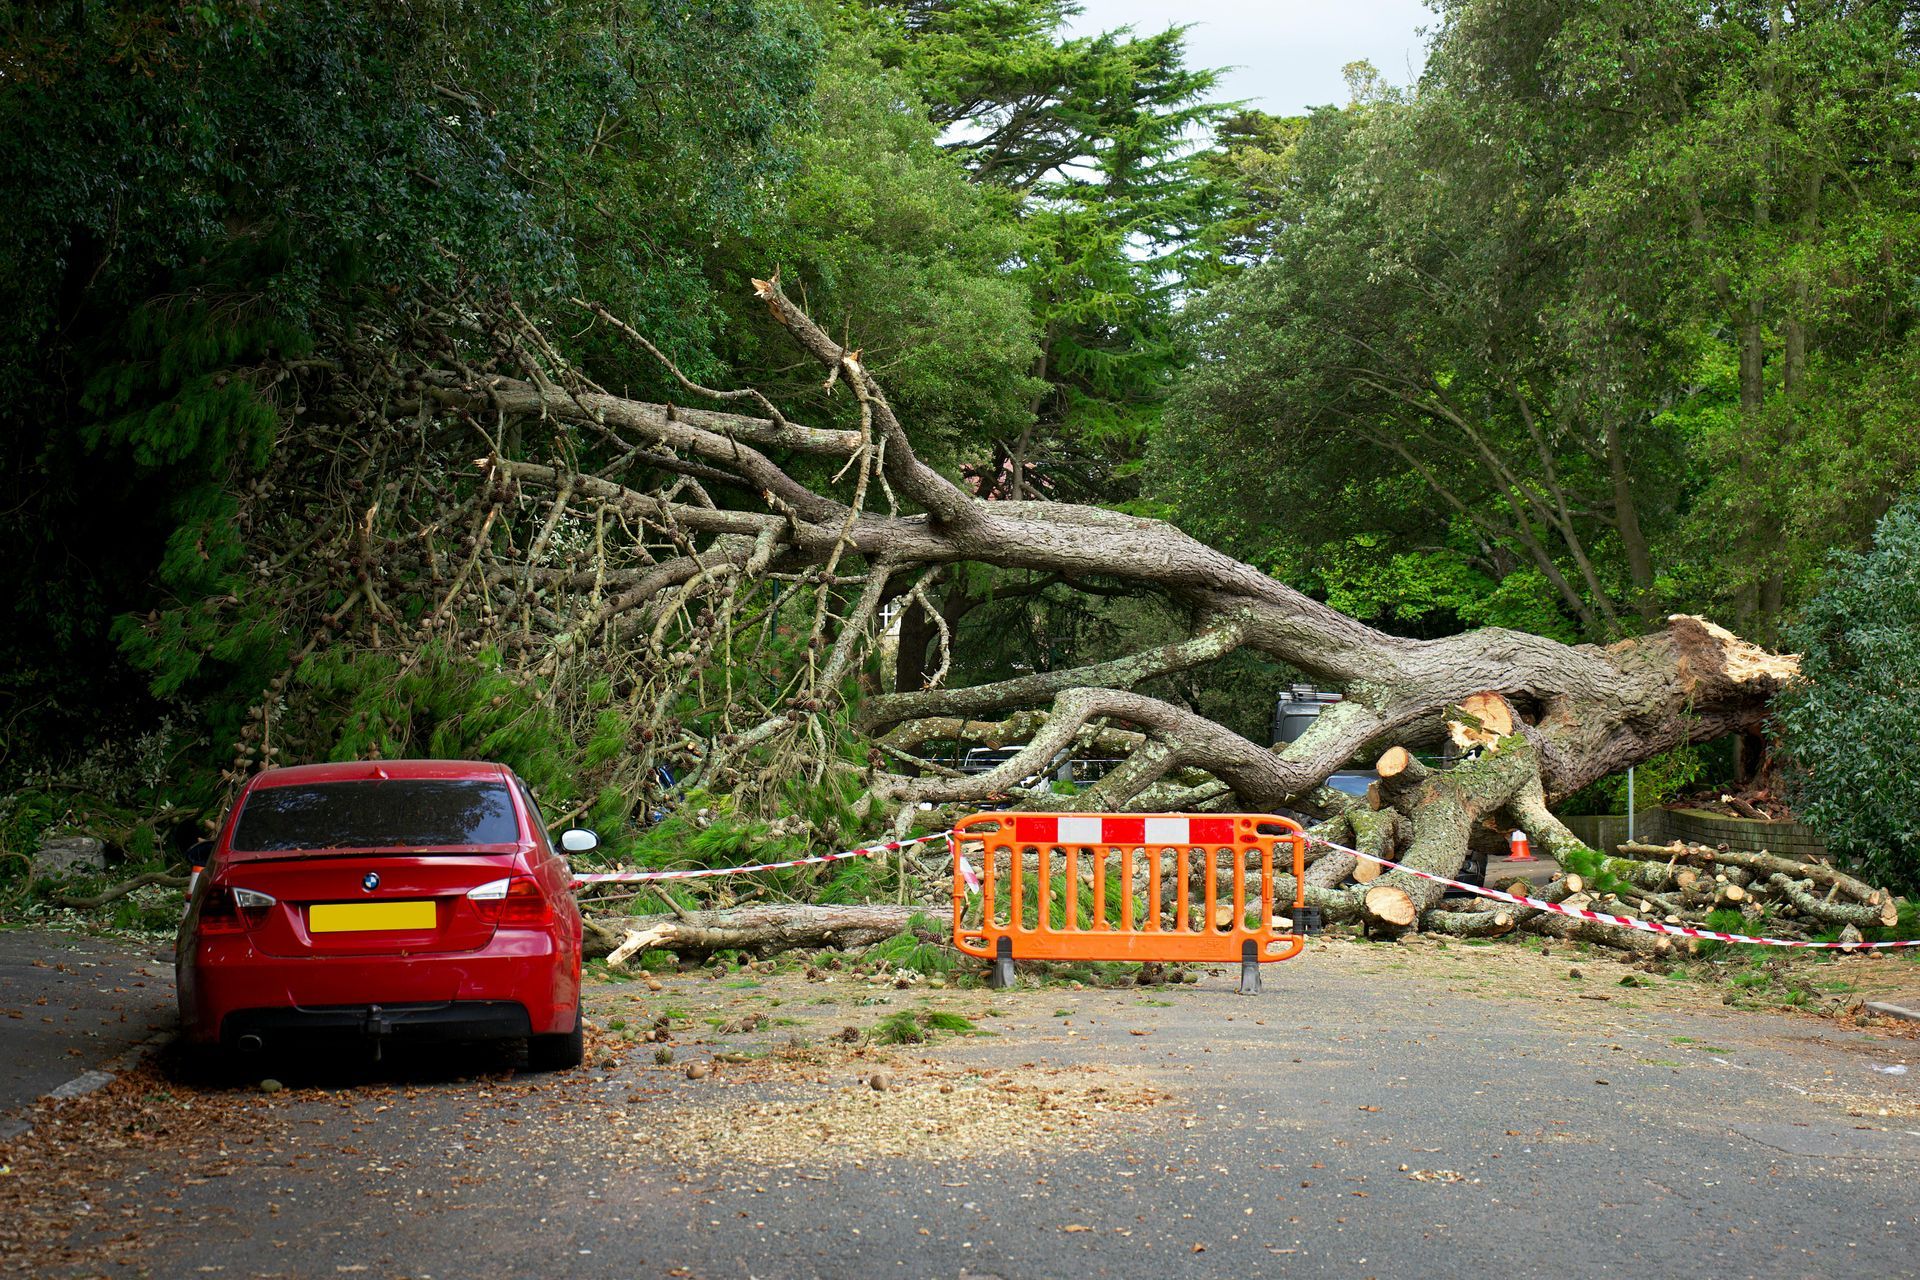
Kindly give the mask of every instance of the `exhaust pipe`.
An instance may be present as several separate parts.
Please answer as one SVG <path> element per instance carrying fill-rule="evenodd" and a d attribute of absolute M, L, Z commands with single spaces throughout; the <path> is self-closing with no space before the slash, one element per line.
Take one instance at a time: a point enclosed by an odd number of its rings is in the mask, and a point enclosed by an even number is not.
<path fill-rule="evenodd" d="M 263 1041 L 258 1034 L 248 1033 L 239 1037 L 236 1042 L 236 1047 L 241 1053 L 250 1055 L 258 1053 L 263 1049 Z"/>

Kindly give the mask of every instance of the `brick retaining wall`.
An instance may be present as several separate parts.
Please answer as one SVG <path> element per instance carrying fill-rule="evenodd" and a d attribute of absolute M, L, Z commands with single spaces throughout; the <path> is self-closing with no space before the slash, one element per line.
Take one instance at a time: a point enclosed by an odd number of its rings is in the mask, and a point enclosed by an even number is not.
<path fill-rule="evenodd" d="M 1753 851 L 1763 850 L 1784 856 L 1804 859 L 1827 856 L 1824 840 L 1810 828 L 1797 822 L 1773 822 L 1729 817 L 1707 811 L 1651 809 L 1634 814 L 1635 840 L 1656 845 L 1676 840 Z M 1626 815 L 1588 815 L 1562 819 L 1568 827 L 1588 845 L 1612 854 L 1626 841 L 1627 822 Z"/>

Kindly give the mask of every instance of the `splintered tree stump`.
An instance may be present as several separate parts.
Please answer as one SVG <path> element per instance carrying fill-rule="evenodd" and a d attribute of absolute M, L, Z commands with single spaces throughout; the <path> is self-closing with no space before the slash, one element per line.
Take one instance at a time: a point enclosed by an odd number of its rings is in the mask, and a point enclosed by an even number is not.
<path fill-rule="evenodd" d="M 1487 691 L 1469 695 L 1448 710 L 1446 725 L 1449 738 L 1457 748 L 1465 752 L 1475 751 L 1491 746 L 1514 731 L 1515 724 L 1510 705 L 1498 692 Z"/>

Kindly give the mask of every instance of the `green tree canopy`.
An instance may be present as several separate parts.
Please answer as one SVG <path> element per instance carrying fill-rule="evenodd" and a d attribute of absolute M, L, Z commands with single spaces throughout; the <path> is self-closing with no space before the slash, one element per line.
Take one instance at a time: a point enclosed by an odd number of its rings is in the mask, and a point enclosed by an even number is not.
<path fill-rule="evenodd" d="M 1912 781 L 1920 772 L 1920 738 L 1912 732 L 1920 714 L 1920 542 L 1920 494 L 1907 498 L 1882 517 L 1869 552 L 1837 554 L 1822 587 L 1784 638 L 1802 654 L 1802 678 L 1777 701 L 1779 723 L 1793 766 L 1797 807 L 1804 820 L 1821 831 L 1836 854 L 1858 861 L 1874 878 L 1910 889 L 1920 888 L 1920 795 Z"/>

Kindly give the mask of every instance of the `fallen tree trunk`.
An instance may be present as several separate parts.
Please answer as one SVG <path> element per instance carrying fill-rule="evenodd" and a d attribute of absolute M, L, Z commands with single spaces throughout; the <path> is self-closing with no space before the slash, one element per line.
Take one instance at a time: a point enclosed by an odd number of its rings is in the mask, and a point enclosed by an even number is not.
<path fill-rule="evenodd" d="M 1469 937 L 1499 936 L 1510 933 L 1519 926 L 1544 913 L 1542 908 L 1496 903 L 1492 909 L 1476 911 L 1448 911 L 1436 909 L 1428 913 L 1423 923 L 1427 929 L 1452 936 Z M 1529 896 L 1545 901 L 1559 903 L 1583 891 L 1585 882 L 1578 874 L 1569 874 L 1559 878 L 1535 892 L 1529 884 L 1525 890 L 1510 886 L 1507 891 L 1518 896 Z"/>
<path fill-rule="evenodd" d="M 740 950 L 762 957 L 797 948 L 855 948 L 867 946 L 900 933 L 920 908 L 888 905 L 827 906 L 784 904 L 617 920 L 594 919 L 587 955 L 606 955 L 609 964 L 618 968 L 646 950 L 670 950 L 685 959 L 702 959 L 722 950 Z"/>
<path fill-rule="evenodd" d="M 1181 807 L 1329 815 L 1323 782 L 1362 753 L 1382 759 L 1379 808 L 1345 822 L 1353 847 L 1453 878 L 1473 845 L 1519 827 L 1543 853 L 1573 858 L 1584 847 L 1549 811 L 1550 802 L 1653 755 L 1756 726 L 1797 665 L 1688 614 L 1610 645 L 1570 644 L 1496 627 L 1422 640 L 1380 632 L 1163 521 L 1065 502 L 989 500 L 922 458 L 874 372 L 770 281 L 752 281 L 753 296 L 825 379 L 812 405 L 833 424 L 795 422 L 759 390 L 700 387 L 605 309 L 583 304 L 582 317 L 660 360 L 677 403 L 615 396 L 566 364 L 544 331 L 499 305 L 454 331 L 433 320 L 417 337 L 337 338 L 334 358 L 274 369 L 299 391 L 301 446 L 276 450 L 272 491 L 302 494 L 299 521 L 249 495 L 240 512 L 250 559 L 287 566 L 281 613 L 286 629 L 413 661 L 429 639 L 453 652 L 501 652 L 506 677 L 561 706 L 597 706 L 601 686 L 620 690 L 627 744 L 590 788 L 651 806 L 669 789 L 727 796 L 729 813 L 748 820 L 786 817 L 796 789 L 845 785 L 870 826 L 902 828 L 918 808 L 1014 797 L 1019 805 L 1138 811 L 1177 798 Z M 964 688 L 944 687 L 959 638 L 927 591 L 964 573 L 992 587 L 1150 597 L 1177 607 L 1189 630 L 1136 651 Z M 1296 742 L 1274 748 L 1142 688 L 1244 651 L 1343 692 Z M 1373 873 L 1365 859 L 1328 854 L 1308 874 L 1307 894 L 1335 921 L 1365 914 L 1382 929 L 1412 929 L 1439 904 L 1440 886 L 1400 871 L 1353 891 L 1337 883 Z M 935 627 L 925 687 L 876 693 L 869 662 L 889 609 L 911 608 Z M 270 679 L 236 746 L 235 776 L 281 751 L 310 691 L 290 667 Z M 712 950 L 801 944 L 812 925 L 742 926 L 696 915 L 647 924 L 645 944 Z M 1119 760 L 1099 783 L 1067 801 L 1028 783 L 1090 753 Z M 1011 757 L 976 775 L 934 760 L 975 743 L 1012 747 Z M 407 502 L 374 502 L 364 479 L 334 474 L 347 450 Z M 1429 770 L 1410 754 L 1446 734 L 1458 766 Z"/>

